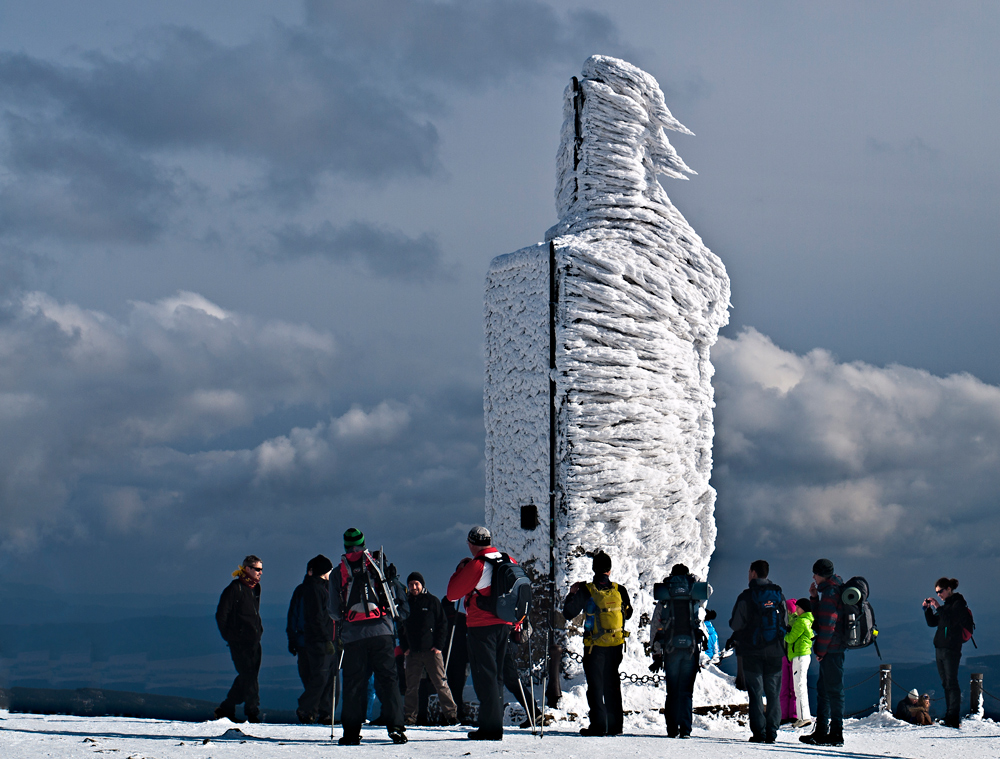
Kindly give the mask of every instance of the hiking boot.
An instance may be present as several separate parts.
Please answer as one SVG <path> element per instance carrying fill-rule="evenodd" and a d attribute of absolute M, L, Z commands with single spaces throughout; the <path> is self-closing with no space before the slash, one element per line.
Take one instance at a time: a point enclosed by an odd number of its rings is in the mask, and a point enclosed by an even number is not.
<path fill-rule="evenodd" d="M 822 742 L 822 745 L 837 746 L 843 746 L 844 742 L 842 730 L 831 730 Z"/>
<path fill-rule="evenodd" d="M 405 744 L 408 740 L 403 730 L 399 728 L 396 728 L 388 731 L 388 735 L 394 744 Z"/>
<path fill-rule="evenodd" d="M 316 722 L 316 716 L 308 713 L 300 708 L 296 710 L 296 715 L 298 719 L 301 724 L 312 724 Z"/>
<path fill-rule="evenodd" d="M 219 719 L 226 718 L 233 722 L 237 722 L 235 714 L 235 710 L 229 710 L 221 705 L 214 710 L 214 718 Z"/>
<path fill-rule="evenodd" d="M 752 735 L 747 742 L 756 743 L 765 743 L 765 737 L 761 735 Z"/>
<path fill-rule="evenodd" d="M 360 745 L 361 741 L 361 735 L 343 735 L 338 741 L 338 745 Z"/>
<path fill-rule="evenodd" d="M 829 734 L 825 728 L 820 728 L 818 725 L 812 734 L 800 736 L 799 739 L 803 743 L 811 745 L 825 745 Z"/>
<path fill-rule="evenodd" d="M 603 731 L 598 729 L 593 726 L 588 726 L 588 727 L 580 729 L 579 734 L 582 736 L 594 736 L 592 737 L 603 736 L 607 734 Z"/>
<path fill-rule="evenodd" d="M 490 730 L 479 729 L 468 733 L 467 737 L 471 740 L 482 741 L 502 741 L 503 732 L 502 729 L 490 731 Z"/>
<path fill-rule="evenodd" d="M 251 712 L 246 714 L 247 722 L 257 724 L 262 722 L 261 712 Z"/>
<path fill-rule="evenodd" d="M 798 719 L 792 724 L 793 728 L 798 729 L 810 726 L 812 723 L 812 721 L 807 719 Z"/>

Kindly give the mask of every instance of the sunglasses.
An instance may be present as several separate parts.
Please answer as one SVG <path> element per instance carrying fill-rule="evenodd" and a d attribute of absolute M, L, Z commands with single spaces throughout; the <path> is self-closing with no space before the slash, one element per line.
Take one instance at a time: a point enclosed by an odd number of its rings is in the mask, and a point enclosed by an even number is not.
<path fill-rule="evenodd" d="M 256 567 L 249 566 L 244 568 L 250 570 L 260 573 L 262 573 L 263 569 L 262 567 Z"/>

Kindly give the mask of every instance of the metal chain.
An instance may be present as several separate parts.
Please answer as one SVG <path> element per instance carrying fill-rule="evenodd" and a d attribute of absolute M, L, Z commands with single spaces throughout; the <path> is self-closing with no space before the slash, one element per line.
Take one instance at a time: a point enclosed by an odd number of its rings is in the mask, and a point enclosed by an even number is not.
<path fill-rule="evenodd" d="M 983 695 L 984 694 L 995 700 L 1000 701 L 1000 697 L 995 696 L 984 689 L 982 691 Z"/>
<path fill-rule="evenodd" d="M 619 673 L 620 680 L 624 682 L 629 682 L 635 684 L 646 685 L 650 684 L 659 685 L 665 682 L 665 677 L 661 675 L 638 675 L 626 673 Z M 582 664 L 583 658 L 581 655 L 571 651 L 564 651 L 564 656 Z"/>

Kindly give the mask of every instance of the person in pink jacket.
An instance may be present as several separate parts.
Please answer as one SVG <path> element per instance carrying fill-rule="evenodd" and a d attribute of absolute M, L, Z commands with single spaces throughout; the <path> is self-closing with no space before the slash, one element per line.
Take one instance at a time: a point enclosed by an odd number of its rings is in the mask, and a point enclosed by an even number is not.
<path fill-rule="evenodd" d="M 780 694 L 781 706 L 781 724 L 796 722 L 798 718 L 796 696 L 793 684 L 793 676 L 791 662 L 787 653 L 782 662 L 782 678 Z M 796 603 L 794 599 L 787 599 L 786 608 L 789 620 L 796 612 Z"/>

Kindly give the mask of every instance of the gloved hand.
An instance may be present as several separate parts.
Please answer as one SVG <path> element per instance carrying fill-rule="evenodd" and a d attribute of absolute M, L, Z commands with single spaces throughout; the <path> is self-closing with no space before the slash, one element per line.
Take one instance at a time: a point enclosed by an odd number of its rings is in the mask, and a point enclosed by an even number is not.
<path fill-rule="evenodd" d="M 298 649 L 296 645 L 293 641 L 289 641 L 288 646 L 288 650 L 291 655 L 296 656 L 298 652 Z"/>
<path fill-rule="evenodd" d="M 652 663 L 648 667 L 649 671 L 654 673 L 659 671 L 662 669 L 663 661 L 662 656 L 658 655 L 654 655 Z"/>
<path fill-rule="evenodd" d="M 325 653 L 328 655 L 334 655 L 336 651 L 336 648 L 333 641 L 326 641 L 325 646 Z"/>

